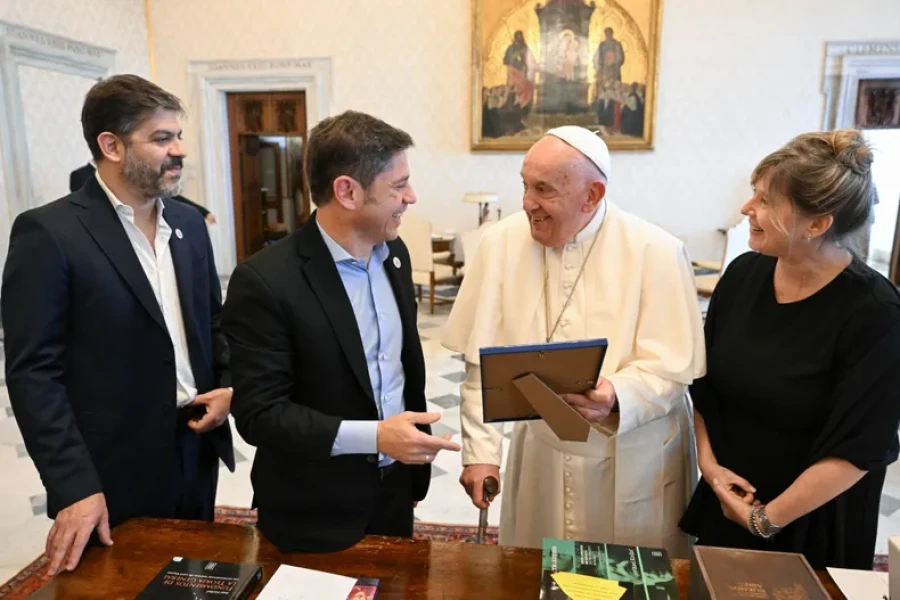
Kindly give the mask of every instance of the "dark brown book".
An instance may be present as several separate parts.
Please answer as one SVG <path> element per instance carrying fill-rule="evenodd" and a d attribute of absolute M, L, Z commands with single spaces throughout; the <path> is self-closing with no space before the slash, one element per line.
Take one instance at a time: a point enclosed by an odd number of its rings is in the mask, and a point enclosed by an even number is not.
<path fill-rule="evenodd" d="M 829 596 L 816 574 L 802 554 L 777 552 L 744 550 L 704 546 L 694 546 L 691 562 L 691 572 L 689 597 L 694 600 L 830 600 Z"/>
<path fill-rule="evenodd" d="M 135 600 L 247 600 L 262 577 L 262 569 L 259 565 L 228 563 L 217 561 L 174 557 L 147 585 Z"/>

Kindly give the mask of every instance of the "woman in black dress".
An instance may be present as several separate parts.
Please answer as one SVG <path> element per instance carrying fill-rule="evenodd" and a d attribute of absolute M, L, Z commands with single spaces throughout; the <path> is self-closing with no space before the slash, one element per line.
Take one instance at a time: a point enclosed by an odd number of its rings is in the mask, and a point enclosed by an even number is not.
<path fill-rule="evenodd" d="M 870 170 L 872 155 L 859 131 L 842 131 L 801 135 L 762 161 L 752 175 L 754 194 L 742 209 L 751 225 L 750 252 L 733 261 L 717 284 L 706 319 L 707 374 L 691 386 L 701 479 L 680 525 L 698 544 L 803 553 L 815 569 L 830 566 L 866 569 L 872 568 L 880 498 L 887 466 L 897 458 L 900 417 L 900 295 L 890 282 L 854 257 L 847 247 L 848 236 L 867 224 L 874 192 Z"/>

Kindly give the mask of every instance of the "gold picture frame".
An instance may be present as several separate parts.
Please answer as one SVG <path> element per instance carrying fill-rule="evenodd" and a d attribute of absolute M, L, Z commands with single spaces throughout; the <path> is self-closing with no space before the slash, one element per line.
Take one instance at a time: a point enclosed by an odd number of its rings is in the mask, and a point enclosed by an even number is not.
<path fill-rule="evenodd" d="M 549 129 L 563 125 L 580 125 L 593 130 L 602 136 L 611 150 L 652 150 L 655 124 L 662 0 L 472 0 L 473 19 L 472 34 L 472 128 L 471 149 L 475 151 L 525 151 Z"/>

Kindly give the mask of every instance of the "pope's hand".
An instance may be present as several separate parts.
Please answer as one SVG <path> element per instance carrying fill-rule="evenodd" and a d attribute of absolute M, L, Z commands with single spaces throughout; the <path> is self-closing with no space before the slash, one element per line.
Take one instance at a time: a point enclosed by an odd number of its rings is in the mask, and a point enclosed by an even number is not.
<path fill-rule="evenodd" d="M 473 464 L 465 466 L 459 480 L 472 500 L 473 504 L 480 509 L 488 508 L 493 498 L 485 498 L 483 492 L 485 478 L 492 475 L 499 483 L 500 479 L 499 466 L 486 464 Z"/>
<path fill-rule="evenodd" d="M 611 381 L 601 377 L 596 386 L 584 394 L 564 394 L 560 397 L 590 422 L 599 422 L 609 416 L 617 401 L 616 393 Z"/>

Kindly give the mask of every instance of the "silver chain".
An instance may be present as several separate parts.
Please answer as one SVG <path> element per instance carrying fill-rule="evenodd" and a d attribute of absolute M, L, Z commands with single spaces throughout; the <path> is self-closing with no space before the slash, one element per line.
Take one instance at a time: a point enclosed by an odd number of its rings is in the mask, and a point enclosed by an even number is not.
<path fill-rule="evenodd" d="M 545 322 L 545 326 L 548 333 L 545 341 L 549 343 L 560 323 L 562 316 L 572 300 L 574 294 L 592 251 L 598 239 L 607 215 L 607 203 L 604 201 L 604 212 L 603 219 L 600 226 L 594 236 L 574 282 L 572 289 L 569 293 L 552 329 L 550 329 L 549 283 L 549 270 L 547 266 L 546 253 L 546 246 L 542 246 L 542 264 L 544 275 Z"/>

